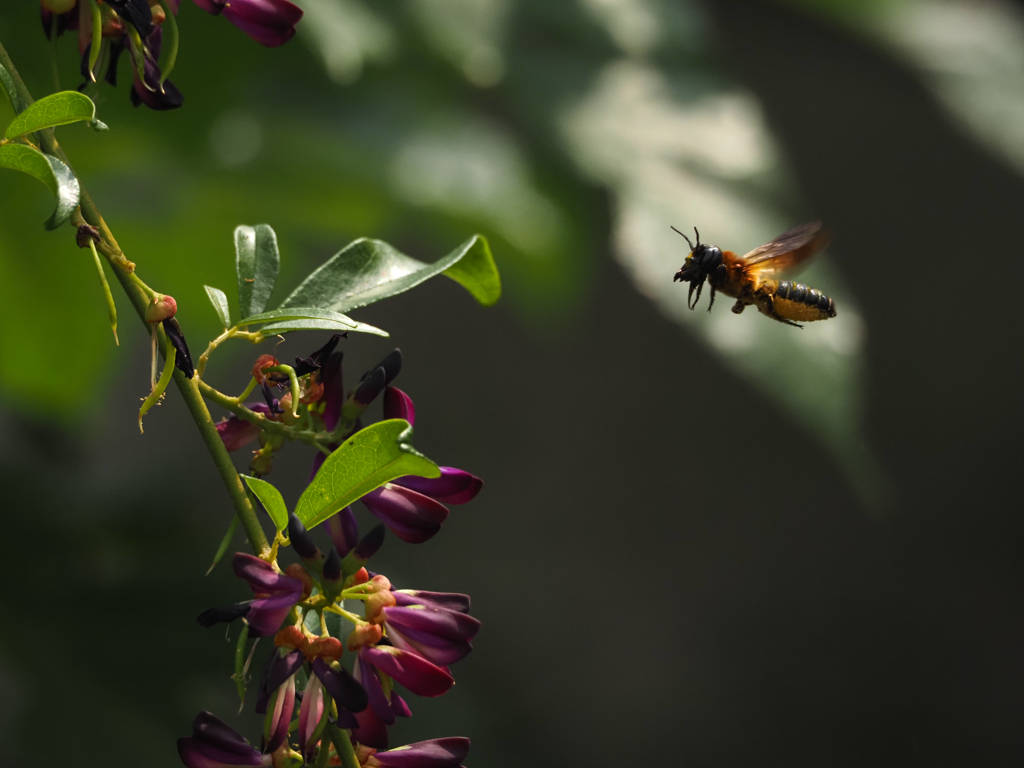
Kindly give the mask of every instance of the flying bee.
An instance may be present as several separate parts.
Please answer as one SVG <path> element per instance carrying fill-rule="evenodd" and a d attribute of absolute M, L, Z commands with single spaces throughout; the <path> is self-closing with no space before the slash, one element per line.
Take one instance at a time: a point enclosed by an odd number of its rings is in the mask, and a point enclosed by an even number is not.
<path fill-rule="evenodd" d="M 824 248 L 830 239 L 820 222 L 811 222 L 793 228 L 741 257 L 730 251 L 723 251 L 715 245 L 703 244 L 695 227 L 697 243 L 693 244 L 686 235 L 671 227 L 686 239 L 692 250 L 674 277 L 674 281 L 691 282 L 686 304 L 692 311 L 699 300 L 705 279 L 711 287 L 709 313 L 717 291 L 737 300 L 731 310 L 738 315 L 749 305 L 756 305 L 760 312 L 787 325 L 803 327 L 794 321 L 806 322 L 836 317 L 834 301 L 822 293 L 803 284 L 776 279 L 777 275 L 794 268 Z"/>

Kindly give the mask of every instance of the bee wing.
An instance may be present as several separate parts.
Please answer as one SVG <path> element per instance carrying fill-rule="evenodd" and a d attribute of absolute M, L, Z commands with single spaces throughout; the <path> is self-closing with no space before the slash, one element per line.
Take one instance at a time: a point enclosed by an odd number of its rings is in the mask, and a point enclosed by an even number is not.
<path fill-rule="evenodd" d="M 792 269 L 821 250 L 828 244 L 830 237 L 819 220 L 794 227 L 771 241 L 749 252 L 743 257 L 744 265 L 748 272 L 766 275 L 777 273 Z"/>

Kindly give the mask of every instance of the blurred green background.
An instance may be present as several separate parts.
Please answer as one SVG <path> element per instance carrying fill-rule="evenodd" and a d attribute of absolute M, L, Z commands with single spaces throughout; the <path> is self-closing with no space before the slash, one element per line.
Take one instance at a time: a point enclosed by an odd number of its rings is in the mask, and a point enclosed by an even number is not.
<path fill-rule="evenodd" d="M 176 83 L 186 96 L 182 110 L 160 114 L 129 106 L 126 62 L 119 89 L 102 88 L 98 115 L 112 130 L 61 127 L 58 137 L 142 278 L 175 298 L 194 353 L 219 331 L 203 283 L 234 293 L 232 230 L 238 223 L 271 223 L 282 247 L 278 300 L 318 264 L 357 236 L 377 237 L 430 262 L 478 231 L 489 238 L 506 286 L 501 304 L 483 311 L 457 286 L 441 279 L 354 315 L 391 332 L 391 340 L 354 336 L 344 347 L 350 382 L 395 344 L 406 354 L 399 384 L 418 404 L 417 446 L 436 460 L 482 474 L 486 490 L 425 546 L 390 540 L 373 564 L 400 586 L 470 592 L 484 628 L 444 699 L 410 701 L 415 716 L 395 731 L 395 743 L 458 733 L 473 738 L 470 765 L 1019 764 L 1024 755 L 1020 535 L 1021 327 L 1016 306 L 1024 181 L 1024 17 L 1015 3 L 961 0 L 685 2 L 681 0 L 300 0 L 306 14 L 295 42 L 270 51 L 184 0 Z M 148 342 L 119 296 L 121 347 L 113 346 L 92 264 L 70 233 L 41 230 L 53 202 L 32 178 L 0 175 L 0 480 L 9 582 L 0 599 L 0 764 L 178 764 L 174 744 L 199 709 L 212 709 L 255 738 L 257 722 L 235 713 L 230 642 L 192 622 L 202 608 L 239 599 L 244 587 L 224 565 L 202 577 L 232 511 L 181 404 L 173 393 L 138 436 L 134 414 L 148 389 Z M 836 299 L 838 318 L 797 331 L 749 313 L 686 311 L 684 289 L 670 280 L 688 250 L 669 224 L 741 253 L 812 217 L 827 221 L 836 239 L 803 279 Z M 0 8 L 0 36 L 36 98 L 54 89 L 51 56 L 32 1 Z M 256 350 L 240 342 L 217 353 L 209 372 L 229 393 L 244 388 Z M 301 491 L 311 456 L 294 445 L 270 476 L 292 504 Z M 74 38 L 57 48 L 61 87 L 79 84 Z M 324 338 L 291 335 L 278 357 L 309 352 Z"/>

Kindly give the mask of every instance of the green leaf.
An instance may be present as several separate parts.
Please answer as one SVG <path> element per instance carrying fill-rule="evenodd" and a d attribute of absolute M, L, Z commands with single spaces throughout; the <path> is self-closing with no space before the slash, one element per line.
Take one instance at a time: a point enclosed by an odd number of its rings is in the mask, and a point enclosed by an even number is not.
<path fill-rule="evenodd" d="M 10 140 L 40 130 L 81 121 L 91 121 L 95 119 L 95 105 L 90 98 L 76 91 L 63 91 L 43 97 L 26 108 L 8 126 L 4 137 Z"/>
<path fill-rule="evenodd" d="M 251 490 L 257 497 L 263 505 L 278 531 L 282 531 L 286 529 L 288 522 L 288 510 L 281 494 L 273 485 L 263 480 L 253 477 L 242 475 L 243 479 Z"/>
<path fill-rule="evenodd" d="M 280 261 L 276 236 L 272 228 L 265 224 L 259 224 L 254 227 L 242 225 L 235 229 L 236 265 L 240 311 L 243 319 L 262 312 L 266 306 L 278 277 Z"/>
<path fill-rule="evenodd" d="M 413 449 L 409 443 L 412 433 L 411 424 L 399 418 L 376 423 L 354 434 L 326 459 L 314 479 L 299 498 L 295 513 L 308 529 L 322 522 L 367 493 L 394 479 L 406 475 L 429 477 L 440 477 L 440 471 L 437 465 Z"/>
<path fill-rule="evenodd" d="M 216 288 L 204 285 L 204 289 L 208 297 L 225 329 L 231 327 L 230 314 L 227 297 L 224 292 Z"/>
<path fill-rule="evenodd" d="M 445 274 L 467 289 L 483 306 L 490 306 L 497 301 L 501 294 L 500 278 L 487 242 L 482 236 L 476 235 L 433 264 L 426 264 L 404 254 L 383 241 L 368 239 L 357 240 L 335 255 L 306 278 L 303 282 L 282 304 L 282 308 L 302 306 L 322 307 L 344 312 L 402 293 L 438 274 Z"/>
<path fill-rule="evenodd" d="M 9 72 L 0 64 L 0 85 L 6 93 L 16 115 L 25 110 L 25 105 L 17 91 L 14 81 Z"/>
<path fill-rule="evenodd" d="M 239 328 L 259 323 L 276 322 L 262 328 L 261 332 L 271 331 L 269 335 L 286 332 L 290 330 L 299 330 L 320 329 L 371 333 L 377 335 L 388 336 L 386 332 L 373 326 L 358 322 L 342 314 L 328 310 L 311 307 L 297 307 L 299 308 L 278 309 L 245 318 L 234 326 Z"/>
<path fill-rule="evenodd" d="M 21 171 L 41 181 L 57 197 L 57 205 L 54 212 L 45 224 L 46 229 L 51 230 L 58 228 L 69 219 L 79 203 L 80 190 L 78 181 L 71 170 L 59 160 L 24 144 L 0 144 L 0 167 Z"/>

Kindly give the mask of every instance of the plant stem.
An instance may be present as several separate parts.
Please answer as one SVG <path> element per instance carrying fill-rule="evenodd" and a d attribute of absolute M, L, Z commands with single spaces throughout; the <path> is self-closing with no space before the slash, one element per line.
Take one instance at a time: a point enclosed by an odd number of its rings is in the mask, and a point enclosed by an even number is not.
<path fill-rule="evenodd" d="M 173 378 L 195 422 L 234 505 L 236 514 L 243 527 L 253 550 L 259 556 L 268 556 L 270 548 L 256 513 L 245 492 L 241 480 L 221 439 L 200 392 L 198 378 L 188 379 L 180 370 L 175 369 Z M 81 216 L 72 221 L 77 225 L 82 219 L 100 230 L 101 236 L 100 252 L 104 254 L 136 311 L 144 327 L 149 328 L 145 320 L 145 311 L 149 298 L 145 284 L 133 275 L 135 265 L 125 257 L 96 206 L 79 179 L 81 187 Z M 34 101 L 4 46 L 0 43 L 0 62 L 9 72 L 19 96 L 28 106 Z M 44 147 L 47 152 L 63 160 L 69 167 L 74 168 L 57 143 L 51 128 L 39 132 Z M 161 327 L 158 332 L 163 336 L 164 332 Z"/>
<path fill-rule="evenodd" d="M 328 731 L 331 740 L 335 747 L 338 756 L 341 761 L 343 768 L 359 768 L 359 762 L 355 754 L 349 735 L 348 731 L 338 728 L 336 725 L 328 724 Z"/>

